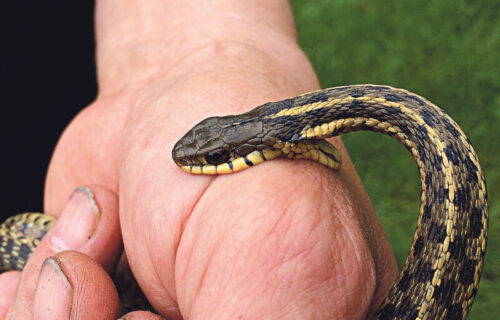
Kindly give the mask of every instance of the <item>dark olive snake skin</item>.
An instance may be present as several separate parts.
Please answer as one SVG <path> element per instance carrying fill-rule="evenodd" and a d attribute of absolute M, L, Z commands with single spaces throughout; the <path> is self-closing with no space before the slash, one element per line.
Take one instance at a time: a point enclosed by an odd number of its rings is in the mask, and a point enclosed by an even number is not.
<path fill-rule="evenodd" d="M 411 153 L 417 164 L 421 179 L 421 202 L 416 231 L 409 253 L 400 275 L 373 319 L 464 319 L 470 310 L 478 288 L 486 247 L 488 216 L 486 185 L 477 156 L 470 142 L 456 123 L 440 109 L 422 97 L 404 90 L 378 85 L 358 85 L 325 89 L 277 102 L 267 103 L 241 115 L 209 118 L 202 121 L 180 139 L 173 149 L 173 159 L 184 171 L 197 174 L 219 174 L 236 172 L 279 156 L 295 159 L 310 159 L 336 170 L 340 165 L 340 157 L 335 148 L 323 139 L 358 130 L 368 130 L 384 133 L 400 141 Z M 0 270 L 21 269 L 47 229 L 42 224 L 50 225 L 42 215 L 23 214 L 12 218 L 0 226 Z"/>
<path fill-rule="evenodd" d="M 54 218 L 40 213 L 27 212 L 8 218 L 4 223 L 0 225 L 0 272 L 11 270 L 22 270 L 26 262 L 35 248 L 37 247 L 43 237 L 54 223 Z"/>
<path fill-rule="evenodd" d="M 184 171 L 199 174 L 215 174 L 236 172 L 277 156 L 312 159 L 334 169 L 338 168 L 340 161 L 338 154 L 323 138 L 331 137 L 357 130 L 368 130 L 384 133 L 400 141 L 411 153 L 417 164 L 421 179 L 421 204 L 416 230 L 409 254 L 398 278 L 374 317 L 376 319 L 462 319 L 467 316 L 477 292 L 486 248 L 488 218 L 486 186 L 477 156 L 469 140 L 456 123 L 440 109 L 422 97 L 407 91 L 386 86 L 370 85 L 359 85 L 325 89 L 277 102 L 267 103 L 241 115 L 209 118 L 199 123 L 178 142 L 173 151 L 173 158 Z"/>

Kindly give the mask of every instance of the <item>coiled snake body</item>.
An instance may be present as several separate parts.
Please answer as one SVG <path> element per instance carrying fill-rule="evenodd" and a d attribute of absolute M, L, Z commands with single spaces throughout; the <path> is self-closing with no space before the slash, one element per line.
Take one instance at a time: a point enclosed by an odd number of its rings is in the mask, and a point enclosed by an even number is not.
<path fill-rule="evenodd" d="M 416 230 L 409 254 L 398 278 L 374 317 L 378 319 L 462 319 L 467 316 L 477 291 L 483 264 L 486 247 L 488 217 L 485 181 L 477 156 L 467 137 L 455 122 L 440 109 L 422 97 L 404 90 L 378 85 L 358 85 L 325 89 L 277 102 L 267 103 L 241 115 L 208 118 L 199 123 L 177 142 L 173 150 L 173 160 L 186 172 L 197 174 L 218 174 L 233 173 L 279 156 L 295 159 L 311 159 L 333 169 L 340 168 L 340 156 L 337 150 L 324 139 L 357 130 L 368 130 L 384 133 L 400 141 L 411 153 L 417 164 L 421 179 L 421 203 Z M 24 240 L 31 227 L 26 228 L 30 215 L 13 218 L 0 231 L 0 268 L 20 268 L 34 245 Z M 22 227 L 16 236 L 5 231 L 14 222 Z"/>

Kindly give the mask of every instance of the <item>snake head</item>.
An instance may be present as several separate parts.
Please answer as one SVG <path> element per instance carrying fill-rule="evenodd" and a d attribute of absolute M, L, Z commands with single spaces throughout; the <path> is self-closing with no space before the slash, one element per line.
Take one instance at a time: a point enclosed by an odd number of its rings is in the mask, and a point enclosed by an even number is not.
<path fill-rule="evenodd" d="M 173 159 L 180 168 L 189 173 L 206 174 L 218 174 L 235 172 L 265 160 L 258 157 L 257 153 L 262 154 L 261 150 L 270 148 L 262 140 L 264 126 L 262 121 L 258 121 L 254 115 L 248 113 L 243 115 L 235 116 L 215 117 L 207 118 L 196 125 L 179 140 L 174 147 L 172 153 Z"/>
<path fill-rule="evenodd" d="M 220 117 L 212 117 L 204 120 L 197 124 L 180 139 L 173 148 L 173 159 L 179 166 L 208 164 L 207 157 L 212 160 L 217 160 L 215 155 L 212 159 L 212 154 L 217 155 L 222 159 L 227 160 L 231 150 L 230 146 L 221 139 L 222 130 Z M 211 156 L 208 157 L 209 152 Z"/>

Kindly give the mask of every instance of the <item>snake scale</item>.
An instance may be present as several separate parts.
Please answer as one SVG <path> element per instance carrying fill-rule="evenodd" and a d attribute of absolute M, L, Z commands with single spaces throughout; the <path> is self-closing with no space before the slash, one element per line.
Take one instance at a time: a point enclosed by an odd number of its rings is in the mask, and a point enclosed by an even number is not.
<path fill-rule="evenodd" d="M 340 153 L 324 139 L 353 131 L 364 130 L 379 132 L 397 139 L 409 150 L 416 162 L 421 178 L 421 201 L 417 227 L 409 253 L 399 276 L 373 318 L 378 319 L 464 319 L 469 312 L 478 289 L 486 247 L 488 216 L 486 185 L 478 158 L 469 140 L 457 124 L 442 110 L 420 96 L 405 90 L 379 85 L 355 85 L 324 89 L 281 101 L 267 103 L 240 115 L 207 118 L 195 126 L 177 142 L 172 152 L 173 159 L 182 170 L 195 174 L 223 174 L 236 172 L 277 157 L 286 157 L 292 159 L 309 159 L 336 170 L 341 166 Z M 51 224 L 42 216 L 23 214 L 10 219 L 0 228 L 0 269 L 20 269 L 46 229 L 42 224 Z M 36 234 L 35 239 L 27 240 L 29 234 Z"/>

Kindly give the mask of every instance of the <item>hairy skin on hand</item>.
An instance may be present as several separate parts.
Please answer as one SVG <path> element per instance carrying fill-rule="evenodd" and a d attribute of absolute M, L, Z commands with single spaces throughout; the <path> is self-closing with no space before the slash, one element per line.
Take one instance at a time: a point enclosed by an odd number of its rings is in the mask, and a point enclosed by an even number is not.
<path fill-rule="evenodd" d="M 56 149 L 48 172 L 45 200 L 47 213 L 58 214 L 72 189 L 84 184 L 101 184 L 119 193 L 120 221 L 125 248 L 132 269 L 150 301 L 159 312 L 174 319 L 185 318 L 198 319 L 210 314 L 212 318 L 331 318 L 362 319 L 380 303 L 397 274 L 396 264 L 385 234 L 340 140 L 332 140 L 342 153 L 342 169 L 335 173 L 308 161 L 273 160 L 237 174 L 220 177 L 191 176 L 181 171 L 171 159 L 171 150 L 176 140 L 200 120 L 209 116 L 240 113 L 266 102 L 290 97 L 319 88 L 317 79 L 307 59 L 297 45 L 291 12 L 286 1 L 249 1 L 229 0 L 210 5 L 183 1 L 108 1 L 98 1 L 96 18 L 99 95 L 93 104 L 82 111 L 66 129 Z"/>

